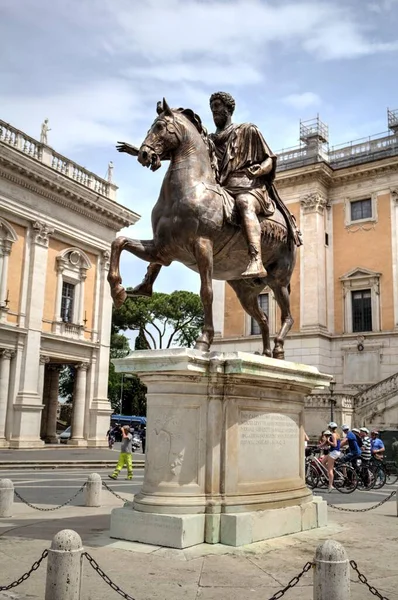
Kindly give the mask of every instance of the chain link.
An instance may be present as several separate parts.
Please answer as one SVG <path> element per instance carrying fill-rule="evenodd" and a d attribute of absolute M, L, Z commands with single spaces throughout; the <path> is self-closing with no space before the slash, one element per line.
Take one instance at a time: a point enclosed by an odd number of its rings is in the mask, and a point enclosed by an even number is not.
<path fill-rule="evenodd" d="M 350 564 L 353 570 L 357 573 L 359 581 L 368 587 L 369 591 L 375 596 L 379 598 L 381 600 L 390 600 L 385 596 L 384 596 L 373 586 L 369 584 L 367 579 L 365 575 L 364 575 L 360 572 L 356 562 L 352 560 L 351 559 Z"/>
<path fill-rule="evenodd" d="M 46 512 L 54 511 L 64 507 L 69 504 L 83 491 L 86 486 L 86 481 L 77 491 L 74 495 L 61 505 L 55 507 L 49 508 L 45 508 L 37 506 L 25 500 L 15 489 L 14 492 L 17 498 L 29 507 L 39 511 Z"/>
<path fill-rule="evenodd" d="M 388 496 L 378 503 L 370 507 L 362 509 L 353 509 L 345 508 L 332 504 L 328 502 L 328 506 L 329 506 L 334 509 L 341 511 L 350 512 L 360 513 L 369 511 L 377 508 L 381 506 L 392 498 L 397 493 L 394 489 Z"/>
<path fill-rule="evenodd" d="M 125 592 L 106 575 L 92 556 L 89 553 L 85 552 L 82 555 L 88 559 L 90 565 L 99 576 L 116 592 L 120 595 L 126 600 L 135 600 L 134 598 Z"/>
<path fill-rule="evenodd" d="M 106 489 L 117 498 L 125 503 L 127 502 L 131 502 L 131 500 L 126 499 L 121 496 L 116 492 L 104 481 L 102 481 L 102 483 L 105 488 Z"/>
<path fill-rule="evenodd" d="M 289 581 L 289 583 L 282 589 L 277 592 L 271 597 L 267 600 L 277 600 L 283 597 L 288 590 L 291 589 L 297 585 L 302 577 L 306 573 L 313 567 L 314 563 L 310 562 L 307 562 L 300 573 Z"/>
<path fill-rule="evenodd" d="M 39 568 L 42 562 L 48 555 L 48 551 L 46 548 L 43 552 L 40 558 L 35 562 L 33 564 L 29 571 L 25 573 L 17 580 L 6 586 L 0 586 L 0 591 L 7 591 L 14 588 L 18 586 L 29 578 L 32 574 L 34 572 Z"/>

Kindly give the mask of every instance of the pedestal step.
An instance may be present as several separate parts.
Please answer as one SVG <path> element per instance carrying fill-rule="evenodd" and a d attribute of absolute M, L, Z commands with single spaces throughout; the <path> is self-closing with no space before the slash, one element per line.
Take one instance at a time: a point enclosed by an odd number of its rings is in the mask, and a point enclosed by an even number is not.
<path fill-rule="evenodd" d="M 269 510 L 241 513 L 226 513 L 219 515 L 189 514 L 177 515 L 140 512 L 128 507 L 113 509 L 111 516 L 111 537 L 119 539 L 180 549 L 203 543 L 220 543 L 232 546 L 240 546 L 320 527 L 327 526 L 327 503 L 318 497 L 312 501 L 301 505 Z"/>

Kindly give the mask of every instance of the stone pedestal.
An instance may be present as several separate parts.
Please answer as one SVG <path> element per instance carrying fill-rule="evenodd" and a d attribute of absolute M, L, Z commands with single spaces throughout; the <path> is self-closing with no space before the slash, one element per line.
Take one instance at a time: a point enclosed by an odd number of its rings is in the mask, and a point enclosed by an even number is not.
<path fill-rule="evenodd" d="M 327 386 L 331 377 L 320 374 L 316 368 L 245 353 L 208 353 L 187 349 L 138 351 L 126 358 L 114 360 L 117 372 L 137 373 L 147 386 L 147 451 L 144 483 L 132 506 L 113 510 L 111 520 L 111 537 L 178 548 L 206 542 L 237 546 L 325 525 L 325 508 L 323 502 L 316 502 L 305 483 L 303 414 L 305 396 L 318 386 Z"/>

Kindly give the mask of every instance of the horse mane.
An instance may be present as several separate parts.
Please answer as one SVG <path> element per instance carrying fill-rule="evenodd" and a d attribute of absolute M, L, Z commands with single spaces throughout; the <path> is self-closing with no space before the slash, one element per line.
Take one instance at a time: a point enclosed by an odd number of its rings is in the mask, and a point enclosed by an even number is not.
<path fill-rule="evenodd" d="M 203 141 L 207 149 L 209 155 L 211 167 L 213 171 L 214 176 L 217 182 L 219 182 L 218 163 L 216 155 L 215 147 L 214 143 L 209 136 L 208 132 L 201 120 L 200 116 L 191 109 L 177 108 L 175 111 L 185 116 L 195 127 L 200 134 Z"/>

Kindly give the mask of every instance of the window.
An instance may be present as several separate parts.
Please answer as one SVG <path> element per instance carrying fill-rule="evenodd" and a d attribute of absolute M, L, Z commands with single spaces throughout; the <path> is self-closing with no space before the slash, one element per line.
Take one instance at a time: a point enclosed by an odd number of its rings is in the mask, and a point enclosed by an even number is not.
<path fill-rule="evenodd" d="M 329 246 L 329 234 L 327 233 L 325 233 L 325 245 L 328 246 Z"/>
<path fill-rule="evenodd" d="M 367 198 L 369 199 L 359 200 L 351 202 L 351 221 L 355 221 L 368 219 L 372 219 L 372 202 L 371 198 Z"/>
<path fill-rule="evenodd" d="M 258 301 L 259 305 L 266 315 L 268 316 L 269 312 L 269 293 L 259 294 Z M 251 320 L 251 335 L 260 335 L 261 331 L 259 326 L 257 322 L 252 317 Z"/>
<path fill-rule="evenodd" d="M 371 289 L 366 289 L 368 290 L 352 291 L 352 326 L 353 332 L 357 332 L 372 331 L 372 306 Z"/>
<path fill-rule="evenodd" d="M 72 323 L 73 321 L 74 298 L 75 294 L 75 285 L 67 282 L 63 282 L 62 288 L 61 309 L 61 321 L 66 322 Z"/>

